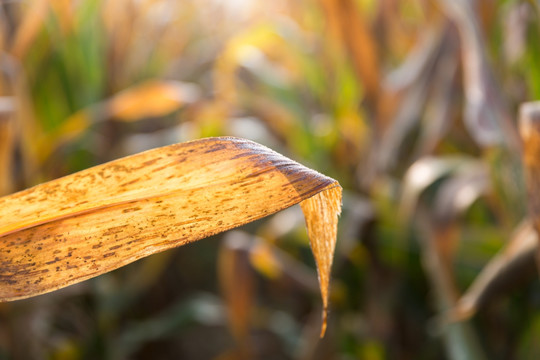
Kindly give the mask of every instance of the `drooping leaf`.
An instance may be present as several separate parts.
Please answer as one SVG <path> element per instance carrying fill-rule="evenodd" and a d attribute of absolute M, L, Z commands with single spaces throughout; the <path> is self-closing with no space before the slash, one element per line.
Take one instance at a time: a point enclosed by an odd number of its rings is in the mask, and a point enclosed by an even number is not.
<path fill-rule="evenodd" d="M 501 293 L 501 289 L 507 289 L 510 283 L 516 283 L 516 279 L 521 278 L 530 265 L 534 266 L 534 255 L 537 251 L 538 245 L 538 237 L 530 221 L 525 219 L 518 227 L 506 246 L 500 250 L 498 254 L 492 258 L 479 274 L 466 292 L 461 297 L 453 309 L 448 314 L 448 319 L 463 321 L 468 319 L 476 313 L 478 309 L 497 293 Z"/>
<path fill-rule="evenodd" d="M 321 338 L 324 334 L 326 329 L 326 320 L 328 309 L 328 288 L 330 281 L 330 268 L 331 268 L 337 235 L 337 226 L 330 227 L 326 224 L 336 223 L 336 214 L 340 213 L 341 209 L 341 189 L 335 188 L 328 189 L 325 193 L 318 193 L 302 202 L 300 204 L 305 216 L 311 247 L 316 259 L 318 270 L 319 282 L 321 289 L 323 304 L 323 320 L 321 332 Z M 314 241 L 310 239 L 319 239 Z"/>
<path fill-rule="evenodd" d="M 464 122 L 475 141 L 484 146 L 504 144 L 510 149 L 519 152 L 520 146 L 517 132 L 511 121 L 511 117 L 503 96 L 500 92 L 495 80 L 493 71 L 489 63 L 484 45 L 485 41 L 481 31 L 480 26 L 471 2 L 461 0 L 457 1 L 439 0 L 438 2 L 458 28 L 460 33 L 464 81 L 465 103 L 465 117 Z"/>
<path fill-rule="evenodd" d="M 21 299 L 52 291 L 105 273 L 152 254 L 189 243 L 233 228 L 300 203 L 305 214 L 311 245 L 319 272 L 319 279 L 326 317 L 329 280 L 337 228 L 337 219 L 341 205 L 341 188 L 336 181 L 303 166 L 257 143 L 237 138 L 209 138 L 155 149 L 101 165 L 1 198 L 0 207 L 0 301 Z"/>

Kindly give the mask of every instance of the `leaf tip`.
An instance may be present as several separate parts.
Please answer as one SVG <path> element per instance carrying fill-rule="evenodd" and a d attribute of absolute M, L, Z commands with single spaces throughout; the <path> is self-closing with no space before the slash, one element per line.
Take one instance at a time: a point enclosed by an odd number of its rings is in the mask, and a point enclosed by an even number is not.
<path fill-rule="evenodd" d="M 301 202 L 300 204 L 305 216 L 310 244 L 316 262 L 323 305 L 322 324 L 320 337 L 323 337 L 325 333 L 327 324 L 328 303 L 330 276 L 331 269 L 337 236 L 337 231 L 338 217 L 341 212 L 342 190 L 341 186 L 335 181 L 331 186 L 317 194 Z"/>

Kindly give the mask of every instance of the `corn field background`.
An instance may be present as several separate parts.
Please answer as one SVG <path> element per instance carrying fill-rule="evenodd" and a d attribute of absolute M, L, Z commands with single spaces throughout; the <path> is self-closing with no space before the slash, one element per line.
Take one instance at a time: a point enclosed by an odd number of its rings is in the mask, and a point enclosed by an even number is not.
<path fill-rule="evenodd" d="M 0 359 L 370 359 L 536 359 L 540 357 L 540 290 L 535 255 L 538 237 L 527 219 L 530 200 L 523 177 L 522 144 L 518 130 L 518 108 L 522 103 L 540 99 L 540 2 L 533 0 L 318 0 L 314 1 L 210 0 L 0 0 L 0 195 L 4 195 L 102 163 L 151 148 L 209 136 L 235 136 L 254 140 L 340 181 L 344 191 L 330 295 L 331 306 L 327 335 L 319 341 L 321 303 L 316 272 L 300 207 L 294 207 L 231 232 L 144 259 L 113 272 L 49 294 L 0 305 Z"/>

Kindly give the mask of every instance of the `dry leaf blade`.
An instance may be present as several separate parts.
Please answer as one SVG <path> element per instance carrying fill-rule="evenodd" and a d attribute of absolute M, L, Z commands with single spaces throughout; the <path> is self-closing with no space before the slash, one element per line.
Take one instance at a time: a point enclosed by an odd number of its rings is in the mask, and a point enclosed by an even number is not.
<path fill-rule="evenodd" d="M 210 138 L 159 148 L 104 164 L 4 197 L 0 199 L 0 216 L 3 220 L 0 226 L 0 301 L 20 299 L 52 291 L 110 271 L 149 255 L 219 233 L 263 217 L 308 199 L 303 207 L 313 250 L 319 270 L 324 307 L 327 307 L 327 289 L 341 199 L 341 189 L 336 181 L 307 168 L 259 144 L 238 138 Z"/>

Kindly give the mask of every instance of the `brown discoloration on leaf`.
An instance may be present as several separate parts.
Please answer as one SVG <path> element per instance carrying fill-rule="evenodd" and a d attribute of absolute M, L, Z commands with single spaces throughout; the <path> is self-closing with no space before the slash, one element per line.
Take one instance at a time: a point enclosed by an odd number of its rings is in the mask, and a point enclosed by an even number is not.
<path fill-rule="evenodd" d="M 0 300 L 5 301 L 25 298 L 55 290 L 113 270 L 146 256 L 210 236 L 258 219 L 308 199 L 302 204 L 306 217 L 311 243 L 319 269 L 324 308 L 327 309 L 327 291 L 341 197 L 341 189 L 335 180 L 328 178 L 258 144 L 237 138 L 214 138 L 163 147 L 108 163 L 7 196 L 0 200 Z"/>

